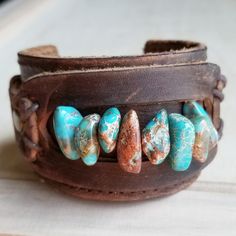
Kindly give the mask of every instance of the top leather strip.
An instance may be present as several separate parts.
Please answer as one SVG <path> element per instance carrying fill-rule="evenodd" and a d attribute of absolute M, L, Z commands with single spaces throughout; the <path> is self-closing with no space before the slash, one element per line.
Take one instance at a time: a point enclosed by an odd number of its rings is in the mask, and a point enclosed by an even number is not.
<path fill-rule="evenodd" d="M 27 80 L 28 78 L 37 74 L 48 72 L 67 71 L 81 71 L 118 68 L 131 67 L 140 67 L 138 66 L 146 67 L 160 65 L 189 64 L 206 61 L 206 46 L 200 43 L 187 41 L 181 41 L 151 40 L 146 43 L 144 49 L 145 54 L 141 55 L 133 56 L 98 57 L 82 57 L 78 58 L 68 57 L 60 57 L 56 47 L 51 45 L 42 46 L 28 49 L 18 53 L 18 61 L 20 65 L 22 80 Z"/>

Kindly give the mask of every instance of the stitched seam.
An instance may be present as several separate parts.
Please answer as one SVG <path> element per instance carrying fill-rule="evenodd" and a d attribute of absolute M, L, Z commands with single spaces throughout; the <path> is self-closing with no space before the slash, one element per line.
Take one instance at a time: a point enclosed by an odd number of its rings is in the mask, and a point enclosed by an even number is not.
<path fill-rule="evenodd" d="M 109 191 L 99 190 L 82 187 L 71 186 L 65 183 L 62 183 L 51 180 L 46 178 L 46 182 L 48 180 L 53 183 L 55 183 L 55 182 L 58 184 L 63 185 L 70 189 L 74 189 L 78 191 L 81 191 L 91 193 L 100 193 L 108 195 L 111 194 L 119 195 L 132 194 L 142 194 L 158 192 L 158 191 L 161 193 L 172 189 L 176 187 L 186 183 L 186 185 L 190 181 L 197 178 L 196 176 L 191 176 L 191 178 L 189 178 L 186 180 L 184 180 L 174 184 L 166 186 L 166 187 L 161 189 L 157 188 L 150 190 L 129 191 Z"/>

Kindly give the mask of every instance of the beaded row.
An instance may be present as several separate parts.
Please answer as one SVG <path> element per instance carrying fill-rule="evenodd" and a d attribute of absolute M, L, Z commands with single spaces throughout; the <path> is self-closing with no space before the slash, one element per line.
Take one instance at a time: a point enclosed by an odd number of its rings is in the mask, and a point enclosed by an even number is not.
<path fill-rule="evenodd" d="M 121 123 L 121 115 L 118 109 L 113 107 L 105 111 L 102 117 L 97 114 L 91 114 L 83 117 L 78 110 L 70 106 L 60 106 L 56 108 L 53 118 L 53 123 L 55 135 L 60 148 L 64 155 L 71 160 L 76 160 L 81 158 L 84 163 L 89 166 L 93 165 L 97 162 L 100 152 L 101 147 L 105 153 L 111 153 L 117 146 L 117 158 L 120 165 L 123 170 L 131 173 L 138 173 L 141 171 L 142 157 L 142 151 L 147 156 L 151 163 L 156 165 L 161 164 L 167 157 L 170 161 L 171 167 L 176 171 L 182 171 L 187 170 L 191 163 L 192 157 L 202 163 L 206 161 L 210 149 L 218 143 L 218 133 L 213 124 L 210 117 L 201 105 L 195 101 L 185 102 L 183 109 L 183 115 L 174 113 L 168 115 L 165 109 L 160 110 L 146 126 L 140 135 L 139 121 L 137 114 L 133 109 L 125 114 Z"/>

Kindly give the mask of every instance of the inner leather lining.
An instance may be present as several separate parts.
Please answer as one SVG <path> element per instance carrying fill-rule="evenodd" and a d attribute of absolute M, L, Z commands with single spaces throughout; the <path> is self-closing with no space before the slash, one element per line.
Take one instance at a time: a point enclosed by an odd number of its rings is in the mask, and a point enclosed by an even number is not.
<path fill-rule="evenodd" d="M 202 44 L 195 42 L 188 41 L 184 41 L 162 40 L 164 41 L 158 40 L 159 41 L 154 40 L 150 40 L 146 42 L 144 49 L 144 53 L 161 53 L 166 52 L 183 51 L 187 51 L 197 49 L 204 48 L 206 47 Z"/>

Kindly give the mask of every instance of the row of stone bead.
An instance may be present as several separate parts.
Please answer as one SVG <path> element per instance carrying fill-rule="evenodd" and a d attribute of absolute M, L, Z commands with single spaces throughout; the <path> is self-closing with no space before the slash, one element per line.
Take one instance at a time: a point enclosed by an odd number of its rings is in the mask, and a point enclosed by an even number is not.
<path fill-rule="evenodd" d="M 139 173 L 141 169 L 141 158 L 142 154 L 140 133 L 138 117 L 134 110 L 130 110 L 124 117 L 120 128 L 121 115 L 117 108 L 110 108 L 103 114 L 102 118 L 97 114 L 92 114 L 83 118 L 77 109 L 71 107 L 60 106 L 55 110 L 54 117 L 54 128 L 56 137 L 60 147 L 65 156 L 73 160 L 77 160 L 80 156 L 86 165 L 92 165 L 96 163 L 100 152 L 100 145 L 106 153 L 112 152 L 117 144 L 117 157 L 122 169 L 128 172 L 135 173 Z M 192 156 L 201 162 L 205 161 L 207 157 L 209 148 L 217 143 L 218 138 L 218 134 L 213 125 L 210 118 L 201 105 L 194 101 L 184 104 L 184 116 L 173 113 L 168 116 L 164 109 L 157 113 L 153 119 L 147 124 L 142 133 L 142 145 L 143 151 L 147 156 L 152 164 L 159 164 L 163 162 L 168 155 L 172 168 L 177 171 L 182 171 L 188 168 L 192 160 Z"/>

